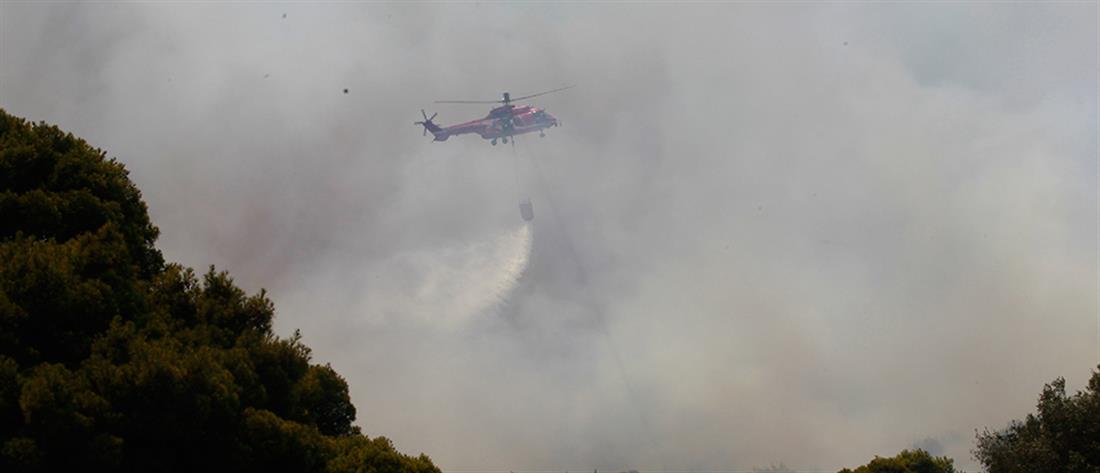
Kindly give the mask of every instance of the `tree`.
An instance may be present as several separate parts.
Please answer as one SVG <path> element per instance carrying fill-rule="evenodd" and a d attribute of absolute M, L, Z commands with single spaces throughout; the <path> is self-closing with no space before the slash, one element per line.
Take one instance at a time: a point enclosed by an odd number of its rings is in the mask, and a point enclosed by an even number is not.
<path fill-rule="evenodd" d="M 1086 388 L 1072 396 L 1066 396 L 1064 378 L 1059 378 L 1045 385 L 1040 395 L 1036 414 L 1028 414 L 1023 421 L 1012 420 L 1005 429 L 992 431 L 987 429 L 977 434 L 977 446 L 973 452 L 977 460 L 991 473 L 1005 473 L 1047 471 L 1055 471 L 1071 473 L 1100 473 L 1100 368 L 1093 372 Z"/>
<path fill-rule="evenodd" d="M 953 460 L 947 457 L 935 457 L 923 450 L 904 450 L 894 457 L 876 457 L 870 462 L 853 470 L 846 468 L 837 473 L 955 473 L 956 471 L 953 465 Z"/>
<path fill-rule="evenodd" d="M 165 263 L 154 243 L 158 233 L 123 165 L 80 139 L 47 124 L 32 124 L 0 110 L 0 279 L 0 471 L 115 470 L 150 471 L 236 470 L 363 471 L 439 473 L 428 457 L 401 455 L 385 437 L 369 439 L 358 432 L 346 381 L 328 365 L 315 365 L 299 334 L 283 339 L 272 333 L 274 306 L 263 291 L 252 296 L 239 289 L 228 274 L 211 268 L 199 278 L 192 269 Z"/>

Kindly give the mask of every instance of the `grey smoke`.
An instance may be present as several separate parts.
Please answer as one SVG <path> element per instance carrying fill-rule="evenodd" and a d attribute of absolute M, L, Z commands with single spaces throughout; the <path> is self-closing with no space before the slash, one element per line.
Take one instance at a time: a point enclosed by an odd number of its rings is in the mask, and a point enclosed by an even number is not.
<path fill-rule="evenodd" d="M 853 466 L 931 438 L 969 470 L 972 429 L 999 425 L 1030 410 L 1043 383 L 1062 375 L 1078 387 L 1097 360 L 1097 6 L 1093 4 L 845 4 L 357 5 L 353 4 L 19 3 L 0 3 L 0 106 L 18 115 L 59 124 L 126 162 L 149 205 L 167 257 L 198 268 L 217 263 L 250 290 L 268 287 L 278 308 L 277 330 L 301 329 L 315 356 L 347 376 L 365 433 L 392 437 L 400 450 L 428 452 L 445 470 L 717 470 L 783 463 L 796 470 Z M 490 267 L 431 257 L 501 236 L 521 225 L 515 204 L 530 195 L 536 209 L 530 264 L 505 303 L 463 313 L 444 298 L 417 298 L 403 282 L 427 281 L 433 269 Z M 431 105 L 437 99 L 492 99 L 502 92 L 531 93 L 573 83 L 580 87 L 534 100 L 564 122 L 544 139 L 521 136 L 516 155 L 468 136 L 431 144 L 413 125 L 423 107 L 447 124 L 480 116 L 485 108 Z M 471 278 L 503 277 L 490 269 Z"/>

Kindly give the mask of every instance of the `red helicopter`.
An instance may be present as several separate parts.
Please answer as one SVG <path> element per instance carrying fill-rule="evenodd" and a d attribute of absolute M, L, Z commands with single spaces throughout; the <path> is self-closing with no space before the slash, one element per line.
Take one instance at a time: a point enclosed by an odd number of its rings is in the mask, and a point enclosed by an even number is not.
<path fill-rule="evenodd" d="M 430 131 L 434 137 L 434 141 L 445 141 L 451 136 L 477 132 L 483 139 L 489 139 L 492 145 L 496 145 L 499 138 L 506 145 L 511 137 L 514 145 L 514 135 L 529 133 L 537 131 L 544 137 L 544 129 L 560 125 L 559 121 L 544 110 L 527 105 L 517 106 L 511 104 L 513 100 L 521 100 L 569 89 L 573 85 L 513 99 L 508 92 L 504 92 L 502 100 L 486 101 L 438 101 L 434 103 L 491 104 L 504 104 L 490 110 L 489 114 L 483 118 L 446 127 L 441 127 L 432 122 L 437 113 L 429 117 L 421 110 L 424 121 L 418 121 L 413 124 L 423 126 L 425 135 Z"/>

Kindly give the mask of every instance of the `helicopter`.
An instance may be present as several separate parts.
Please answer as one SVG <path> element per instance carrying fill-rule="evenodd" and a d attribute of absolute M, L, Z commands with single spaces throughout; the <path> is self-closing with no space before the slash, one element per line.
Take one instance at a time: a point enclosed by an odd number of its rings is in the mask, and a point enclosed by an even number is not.
<path fill-rule="evenodd" d="M 506 145 L 511 139 L 514 147 L 514 136 L 538 131 L 541 138 L 545 136 L 545 129 L 561 125 L 559 121 L 544 110 L 528 105 L 515 106 L 513 102 L 564 90 L 575 87 L 571 85 L 566 87 L 515 98 L 512 98 L 508 92 L 503 92 L 502 99 L 490 101 L 435 101 L 435 103 L 466 104 L 503 104 L 492 109 L 486 117 L 446 127 L 441 127 L 432 121 L 439 113 L 435 113 L 429 118 L 422 108 L 423 121 L 414 122 L 414 125 L 423 126 L 423 135 L 432 132 L 435 141 L 446 141 L 450 136 L 475 133 L 488 140 L 495 146 L 499 140 Z"/>

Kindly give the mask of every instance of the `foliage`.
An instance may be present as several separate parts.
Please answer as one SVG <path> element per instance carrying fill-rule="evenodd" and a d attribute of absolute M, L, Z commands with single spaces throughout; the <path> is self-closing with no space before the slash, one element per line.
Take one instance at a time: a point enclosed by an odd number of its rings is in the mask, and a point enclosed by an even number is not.
<path fill-rule="evenodd" d="M 1005 429 L 997 431 L 985 430 L 977 435 L 977 445 L 973 453 L 978 461 L 991 473 L 1005 473 L 1047 471 L 1057 471 L 1071 473 L 1100 473 L 1100 369 L 1093 372 L 1086 389 L 1072 396 L 1066 396 L 1064 378 L 1059 378 L 1044 386 L 1037 405 L 1037 413 L 1028 415 L 1023 421 L 1012 421 Z"/>
<path fill-rule="evenodd" d="M 886 458 L 876 456 L 872 461 L 867 464 L 853 469 L 843 469 L 838 473 L 955 473 L 956 471 L 953 465 L 953 460 L 947 457 L 935 457 L 923 450 L 917 449 L 915 450 L 904 450 L 895 456 Z"/>
<path fill-rule="evenodd" d="M 290 338 L 276 337 L 272 330 L 274 307 L 264 292 L 249 296 L 236 286 L 228 274 L 211 268 L 199 278 L 193 270 L 165 262 L 153 244 L 158 233 L 124 167 L 83 141 L 52 126 L 27 123 L 0 110 L 0 287 L 0 471 L 111 470 L 163 471 L 230 470 L 358 471 L 439 473 L 428 457 L 401 455 L 386 438 L 369 439 L 358 432 L 346 381 L 328 365 L 311 364 L 311 353 L 297 332 Z"/>

